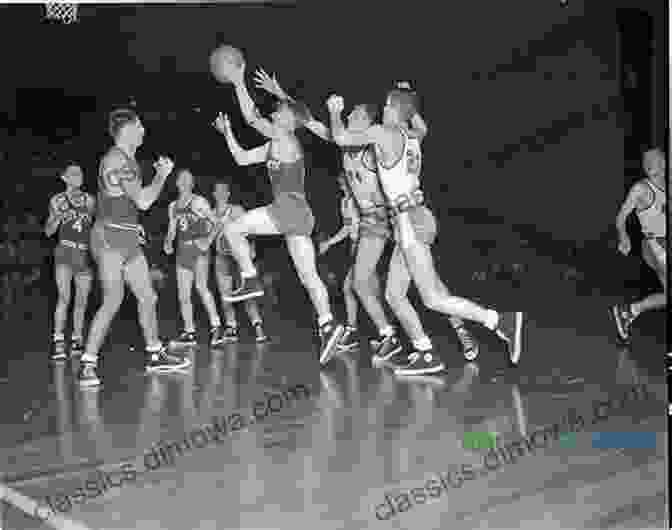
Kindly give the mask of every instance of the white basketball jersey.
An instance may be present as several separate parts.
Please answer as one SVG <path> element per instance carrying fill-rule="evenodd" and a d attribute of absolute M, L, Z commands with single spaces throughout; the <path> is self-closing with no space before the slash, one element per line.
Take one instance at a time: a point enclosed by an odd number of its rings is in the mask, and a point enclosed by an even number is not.
<path fill-rule="evenodd" d="M 358 206 L 363 210 L 384 204 L 384 199 L 382 195 L 378 180 L 377 165 L 375 151 L 371 145 L 364 148 L 345 150 L 343 154 L 343 164 L 347 179 Z"/>
<path fill-rule="evenodd" d="M 378 172 L 381 186 L 386 197 L 389 203 L 394 203 L 400 196 L 409 194 L 420 188 L 420 177 L 422 165 L 422 153 L 419 139 L 409 137 L 405 130 L 399 128 L 404 140 L 404 145 L 400 159 L 390 168 L 385 167 L 382 162 L 382 154 L 378 151 L 377 156 Z"/>
<path fill-rule="evenodd" d="M 666 237 L 666 204 L 667 200 L 665 191 L 656 186 L 650 179 L 645 179 L 644 181 L 652 191 L 654 196 L 653 200 L 649 206 L 642 210 L 638 210 L 637 213 L 643 232 L 646 237 Z"/>

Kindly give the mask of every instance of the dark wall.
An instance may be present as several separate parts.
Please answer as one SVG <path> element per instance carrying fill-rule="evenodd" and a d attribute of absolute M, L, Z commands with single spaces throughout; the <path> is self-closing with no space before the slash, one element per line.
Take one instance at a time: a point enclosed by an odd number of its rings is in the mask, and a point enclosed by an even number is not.
<path fill-rule="evenodd" d="M 50 48 L 34 36 L 26 46 L 23 60 L 10 59 L 24 86 L 62 86 L 65 77 L 71 79 L 70 91 L 79 95 L 95 94 L 110 101 L 137 96 L 140 108 L 151 104 L 169 106 L 172 101 L 235 112 L 229 89 L 215 85 L 207 73 L 208 52 L 218 43 L 230 43 L 244 49 L 251 69 L 263 65 L 308 102 L 319 118 L 326 119 L 323 102 L 332 91 L 342 94 L 347 105 L 361 101 L 383 102 L 384 92 L 397 79 L 413 80 L 423 98 L 423 113 L 431 129 L 425 145 L 424 182 L 441 217 L 479 209 L 508 222 L 532 226 L 561 240 L 590 240 L 599 238 L 611 225 L 624 190 L 622 133 L 619 126 L 618 43 L 615 15 L 604 2 L 571 0 L 564 9 L 557 0 L 523 0 L 460 2 L 389 2 L 333 3 L 316 1 L 293 8 L 197 6 L 81 6 L 80 24 L 68 28 L 39 26 L 38 30 L 49 37 Z M 333 192 L 321 193 L 322 182 L 310 182 L 310 193 L 317 211 L 336 210 Z M 313 163 L 329 173 L 334 158 L 327 148 L 314 146 Z M 69 57 L 68 66 L 59 68 L 58 61 L 43 59 L 40 70 L 33 67 L 44 54 L 57 54 L 61 57 Z M 185 130 L 178 131 L 185 142 L 198 142 L 201 150 L 210 143 Z M 208 129 L 211 116 L 204 113 L 203 130 Z M 222 158 L 222 151 L 205 156 Z M 89 54 L 95 42 L 95 61 Z"/>

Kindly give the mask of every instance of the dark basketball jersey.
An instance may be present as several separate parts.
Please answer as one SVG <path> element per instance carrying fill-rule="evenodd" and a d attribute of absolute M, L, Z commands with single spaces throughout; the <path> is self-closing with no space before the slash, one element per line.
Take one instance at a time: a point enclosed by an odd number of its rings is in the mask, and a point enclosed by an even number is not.
<path fill-rule="evenodd" d="M 178 242 L 182 243 L 206 237 L 213 227 L 211 222 L 208 217 L 210 207 L 206 199 L 198 195 L 194 195 L 182 206 L 179 205 L 179 201 L 174 201 L 170 206 L 173 218 L 175 219 L 177 231 Z"/>
<path fill-rule="evenodd" d="M 52 208 L 62 216 L 62 220 L 59 226 L 59 241 L 69 241 L 80 244 L 88 244 L 89 240 L 90 230 L 93 223 L 93 198 L 88 194 L 82 191 L 78 191 L 70 195 L 66 192 L 59 193 L 51 199 Z"/>

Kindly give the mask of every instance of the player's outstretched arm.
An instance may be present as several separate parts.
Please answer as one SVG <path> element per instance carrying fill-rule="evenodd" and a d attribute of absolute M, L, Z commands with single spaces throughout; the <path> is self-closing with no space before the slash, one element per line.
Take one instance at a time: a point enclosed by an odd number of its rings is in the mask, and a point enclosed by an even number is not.
<path fill-rule="evenodd" d="M 229 149 L 234 159 L 238 165 L 244 166 L 263 163 L 267 160 L 270 144 L 270 142 L 267 142 L 261 146 L 248 150 L 242 148 L 234 136 L 228 115 L 222 115 L 220 112 L 214 123 L 215 128 L 224 135 Z"/>
<path fill-rule="evenodd" d="M 168 211 L 169 223 L 168 230 L 166 236 L 164 240 L 164 252 L 169 255 L 173 254 L 174 248 L 174 242 L 176 235 L 177 227 L 177 223 L 176 219 L 174 215 L 174 209 L 176 204 L 175 200 L 169 204 Z"/>
<path fill-rule="evenodd" d="M 245 63 L 237 73 L 235 79 L 232 79 L 242 115 L 247 123 L 254 128 L 261 134 L 267 138 L 274 138 L 276 134 L 275 126 L 267 119 L 262 116 L 248 91 L 245 81 Z"/>
<path fill-rule="evenodd" d="M 265 91 L 275 96 L 280 100 L 295 101 L 295 99 L 284 90 L 279 83 L 275 75 L 271 76 L 260 67 L 255 73 L 255 81 L 256 87 Z M 321 122 L 313 118 L 311 112 L 311 119 L 305 123 L 305 127 L 318 137 L 326 141 L 333 141 L 329 128 Z"/>

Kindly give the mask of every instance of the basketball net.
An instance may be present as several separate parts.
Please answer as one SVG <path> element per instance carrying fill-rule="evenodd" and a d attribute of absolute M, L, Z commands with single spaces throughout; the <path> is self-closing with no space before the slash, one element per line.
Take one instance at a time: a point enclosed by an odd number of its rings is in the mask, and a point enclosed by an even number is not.
<path fill-rule="evenodd" d="M 45 5 L 47 19 L 58 20 L 66 24 L 70 24 L 77 21 L 77 3 L 59 2 L 46 2 Z"/>

